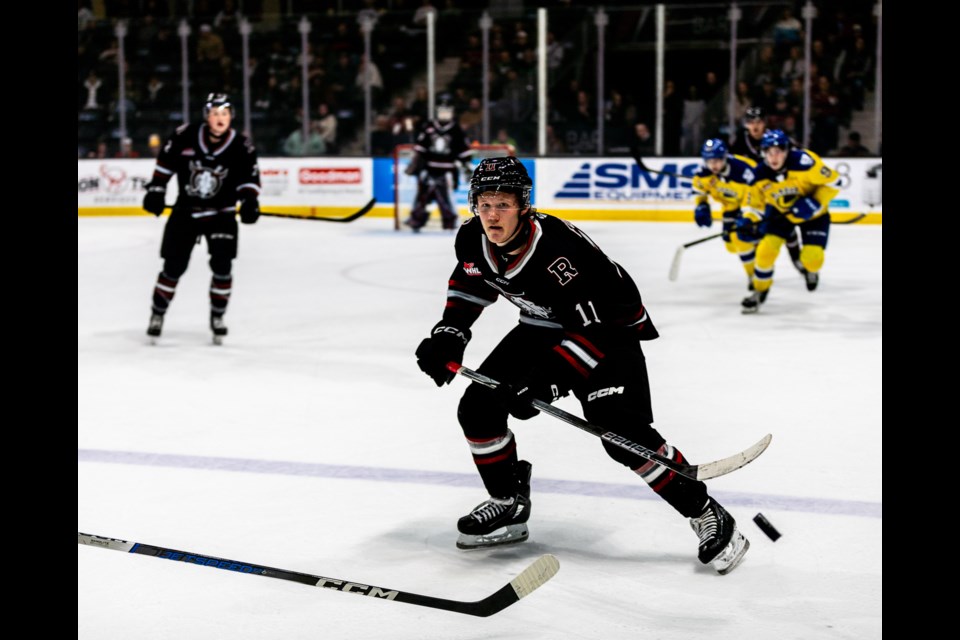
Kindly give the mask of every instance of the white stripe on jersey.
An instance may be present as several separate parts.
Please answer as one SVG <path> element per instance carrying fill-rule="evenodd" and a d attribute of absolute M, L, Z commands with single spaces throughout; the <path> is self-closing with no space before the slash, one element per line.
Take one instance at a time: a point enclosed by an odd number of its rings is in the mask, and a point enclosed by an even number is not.
<path fill-rule="evenodd" d="M 454 290 L 448 290 L 447 297 L 450 298 L 459 298 L 484 307 L 489 306 L 493 301 L 482 298 L 466 293 Z"/>
<path fill-rule="evenodd" d="M 562 347 L 568 350 L 591 369 L 595 368 L 600 363 L 595 359 L 580 346 L 570 340 L 563 340 L 560 345 Z"/>

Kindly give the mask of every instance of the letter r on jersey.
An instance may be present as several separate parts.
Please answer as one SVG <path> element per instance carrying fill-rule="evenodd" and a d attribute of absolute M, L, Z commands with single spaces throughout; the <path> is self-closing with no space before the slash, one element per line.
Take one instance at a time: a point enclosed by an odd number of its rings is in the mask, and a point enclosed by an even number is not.
<path fill-rule="evenodd" d="M 569 260 L 564 257 L 558 257 L 547 269 L 556 276 L 562 286 L 568 284 L 574 277 L 578 275 L 578 271 L 572 266 Z"/>

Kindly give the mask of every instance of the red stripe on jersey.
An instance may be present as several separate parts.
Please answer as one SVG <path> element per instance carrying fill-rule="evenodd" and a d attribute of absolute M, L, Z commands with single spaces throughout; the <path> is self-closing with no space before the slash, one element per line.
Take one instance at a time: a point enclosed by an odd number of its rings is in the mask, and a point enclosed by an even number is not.
<path fill-rule="evenodd" d="M 566 360 L 571 366 L 585 378 L 589 377 L 589 373 L 585 368 L 580 365 L 578 361 L 571 356 L 565 349 L 563 349 L 558 345 L 553 348 L 553 350 Z"/>
<path fill-rule="evenodd" d="M 583 336 L 575 333 L 565 332 L 565 335 L 569 338 L 593 353 L 596 358 L 604 358 L 604 353 L 600 351 L 597 347 Z"/>

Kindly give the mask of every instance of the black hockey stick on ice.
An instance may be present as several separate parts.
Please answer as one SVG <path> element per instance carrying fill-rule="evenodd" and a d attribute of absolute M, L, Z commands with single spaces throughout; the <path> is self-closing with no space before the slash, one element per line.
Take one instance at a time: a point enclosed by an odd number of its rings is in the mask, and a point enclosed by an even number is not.
<path fill-rule="evenodd" d="M 260 215 L 272 217 L 322 221 L 345 223 L 351 222 L 367 214 L 376 205 L 376 199 L 372 198 L 366 205 L 357 211 L 345 217 L 330 217 L 306 215 L 301 215 L 277 213 L 261 211 Z"/>
<path fill-rule="evenodd" d="M 530 402 L 535 408 L 579 428 L 600 438 L 604 441 L 671 470 L 690 479 L 703 481 L 727 474 L 744 466 L 752 461 L 765 451 L 773 436 L 768 434 L 755 444 L 743 451 L 723 459 L 698 465 L 692 465 L 672 460 L 611 431 L 606 430 L 538 399 L 534 399 Z M 490 388 L 496 388 L 501 383 L 457 363 L 451 361 L 446 367 L 451 371 Z"/>
<path fill-rule="evenodd" d="M 260 215 L 269 217 L 286 218 L 305 220 L 327 221 L 332 222 L 346 223 L 351 222 L 369 213 L 376 204 L 376 199 L 372 198 L 369 202 L 356 212 L 344 217 L 331 217 L 290 214 L 260 211 Z M 173 206 L 168 205 L 164 208 L 173 209 Z"/>
<path fill-rule="evenodd" d="M 384 600 L 390 600 L 481 617 L 487 617 L 497 613 L 531 593 L 552 578 L 559 569 L 559 561 L 551 554 L 542 555 L 506 585 L 482 600 L 471 602 L 444 599 L 354 582 L 343 579 L 325 577 L 198 554 L 78 532 L 78 544 L 143 555 L 241 573 L 259 575 L 342 592 L 352 593 Z"/>

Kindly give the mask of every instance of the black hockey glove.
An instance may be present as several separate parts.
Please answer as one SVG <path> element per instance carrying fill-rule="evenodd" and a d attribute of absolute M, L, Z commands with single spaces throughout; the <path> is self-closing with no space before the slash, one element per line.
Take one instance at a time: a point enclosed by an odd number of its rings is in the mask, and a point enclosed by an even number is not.
<path fill-rule="evenodd" d="M 496 388 L 495 392 L 498 400 L 503 407 L 507 409 L 508 413 L 517 419 L 524 420 L 530 419 L 541 412 L 530 403 L 535 399 L 548 403 L 552 403 L 567 393 L 556 384 L 547 383 L 542 377 L 535 374 L 523 382 L 513 385 L 502 384 Z"/>
<path fill-rule="evenodd" d="M 744 215 L 736 220 L 736 230 L 738 238 L 741 242 L 751 243 L 758 242 L 765 235 L 766 227 L 766 220 L 756 220 L 750 217 Z"/>
<path fill-rule="evenodd" d="M 705 203 L 702 203 L 697 205 L 694 211 L 694 218 L 698 227 L 709 228 L 712 224 L 712 213 L 709 204 Z"/>
<path fill-rule="evenodd" d="M 241 201 L 240 210 L 239 210 L 241 222 L 245 224 L 253 224 L 259 219 L 260 214 L 259 204 L 257 198 L 247 198 Z"/>
<path fill-rule="evenodd" d="M 155 184 L 151 182 L 146 185 L 146 193 L 143 202 L 143 209 L 156 216 L 160 216 L 166 207 L 165 200 L 166 186 Z"/>
<path fill-rule="evenodd" d="M 471 337 L 470 329 L 462 329 L 447 325 L 442 321 L 432 329 L 430 337 L 422 341 L 416 351 L 417 362 L 420 369 L 433 379 L 438 387 L 448 384 L 456 375 L 445 366 L 450 362 L 461 363 L 465 349 Z"/>

